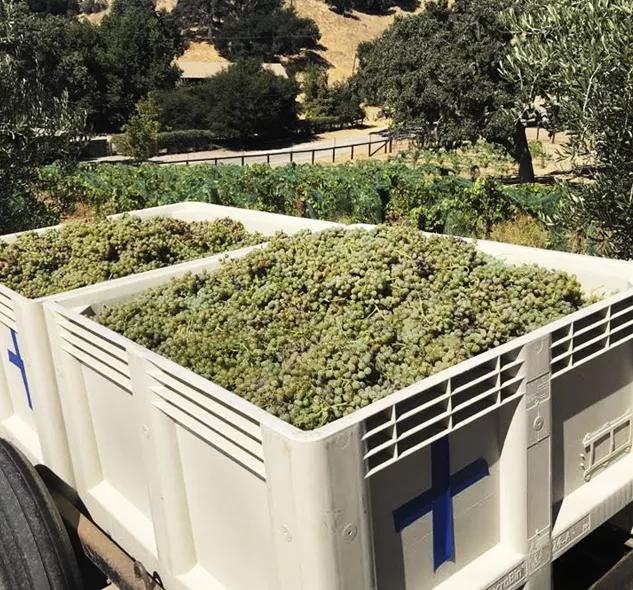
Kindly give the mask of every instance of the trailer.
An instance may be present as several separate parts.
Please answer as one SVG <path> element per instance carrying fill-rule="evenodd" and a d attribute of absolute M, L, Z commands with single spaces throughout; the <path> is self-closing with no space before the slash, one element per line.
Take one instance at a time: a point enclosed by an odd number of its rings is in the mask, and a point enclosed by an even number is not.
<path fill-rule="evenodd" d="M 0 434 L 11 441 L 0 445 L 0 509 L 6 496 L 5 522 L 0 518 L 0 547 L 6 555 L 37 548 L 39 558 L 26 560 L 43 579 L 16 588 L 73 588 L 74 554 L 61 522 L 71 525 L 89 556 L 123 588 L 163 587 L 169 590 L 476 590 L 551 589 L 553 561 L 633 502 L 632 414 L 633 410 L 633 264 L 479 240 L 476 248 L 513 264 L 533 263 L 575 274 L 587 292 L 602 291 L 600 302 L 427 378 L 314 431 L 302 431 L 207 380 L 96 323 L 92 317 L 105 306 L 131 298 L 176 276 L 218 269 L 222 257 L 244 257 L 250 248 L 120 279 L 45 298 L 39 316 L 22 313 L 23 331 L 37 335 L 20 344 L 27 377 L 37 374 L 38 347 L 45 343 L 51 367 L 31 393 L 36 414 L 41 404 L 56 404 L 56 444 L 67 451 L 62 464 L 47 454 L 44 441 L 37 457 L 6 414 L 0 414 Z M 260 218 L 266 214 L 234 209 L 229 216 Z M 13 375 L 14 392 L 22 371 L 3 358 Z M 37 331 L 27 325 L 32 316 L 43 320 Z M 296 229 L 310 220 L 286 219 Z M 16 313 L 0 298 L 0 311 Z M 49 436 L 44 427 L 36 431 L 40 441 Z M 35 424 L 44 425 L 49 417 L 39 416 Z M 16 504 L 26 494 L 30 503 Z"/>

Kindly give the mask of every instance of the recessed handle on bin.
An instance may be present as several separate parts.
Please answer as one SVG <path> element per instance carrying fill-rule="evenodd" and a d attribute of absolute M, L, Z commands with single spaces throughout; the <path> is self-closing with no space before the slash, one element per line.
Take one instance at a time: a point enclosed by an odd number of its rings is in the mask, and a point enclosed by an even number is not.
<path fill-rule="evenodd" d="M 583 439 L 584 453 L 580 455 L 581 461 L 580 465 L 584 470 L 584 477 L 586 481 L 589 481 L 594 473 L 599 469 L 612 461 L 618 456 L 631 450 L 631 410 L 629 409 L 621 416 L 609 422 L 593 433 L 587 433 Z M 620 432 L 626 428 L 626 437 L 618 443 L 616 440 L 616 432 Z M 601 450 L 605 444 L 608 451 L 596 459 L 596 451 L 599 447 Z"/>

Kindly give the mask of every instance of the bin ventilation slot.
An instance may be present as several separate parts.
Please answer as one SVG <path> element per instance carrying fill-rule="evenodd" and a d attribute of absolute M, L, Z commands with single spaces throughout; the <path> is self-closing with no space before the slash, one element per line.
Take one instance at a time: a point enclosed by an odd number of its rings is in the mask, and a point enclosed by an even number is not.
<path fill-rule="evenodd" d="M 17 326 L 12 314 L 5 313 L 3 309 L 0 306 L 0 324 L 2 324 L 9 328 L 17 331 Z"/>
<path fill-rule="evenodd" d="M 551 368 L 553 378 L 584 362 L 596 357 L 615 346 L 633 338 L 633 298 L 629 297 L 572 322 L 555 331 L 552 335 Z"/>
<path fill-rule="evenodd" d="M 598 430 L 592 433 L 587 433 L 583 439 L 584 452 L 581 456 L 581 467 L 584 471 L 584 478 L 588 482 L 595 472 L 612 461 L 620 455 L 631 450 L 631 411 L 627 410 L 622 416 L 606 424 Z"/>
<path fill-rule="evenodd" d="M 96 335 L 89 341 L 80 334 L 71 332 L 68 323 L 60 323 L 60 337 L 64 343 L 63 349 L 81 364 L 98 373 L 130 393 L 132 392 L 131 378 L 128 364 L 120 359 L 118 355 L 111 354 L 109 343 Z"/>
<path fill-rule="evenodd" d="M 155 407 L 169 418 L 176 424 L 203 440 L 207 444 L 214 448 L 225 456 L 264 481 L 266 480 L 265 466 L 263 460 L 245 451 L 240 447 L 232 444 L 206 424 L 195 417 L 185 412 L 179 407 L 174 405 L 165 399 L 153 403 Z M 160 387 L 154 390 L 158 395 Z"/>
<path fill-rule="evenodd" d="M 149 373 L 156 383 L 171 391 L 181 399 L 188 400 L 204 409 L 210 419 L 224 422 L 242 433 L 246 434 L 254 440 L 261 446 L 262 442 L 261 427 L 259 422 L 240 412 L 212 395 L 212 393 L 201 390 L 165 371 L 157 370 Z"/>
<path fill-rule="evenodd" d="M 232 407 L 221 399 L 213 395 L 213 391 L 206 388 L 203 390 L 183 380 L 152 363 L 153 368 L 149 373 L 153 382 L 150 388 L 159 399 L 154 405 L 180 425 L 207 442 L 228 458 L 236 462 L 261 478 L 266 479 L 261 427 L 258 421 Z"/>
<path fill-rule="evenodd" d="M 16 329 L 15 318 L 14 310 L 12 300 L 8 297 L 0 292 L 0 322 L 5 324 L 12 329 Z"/>
<path fill-rule="evenodd" d="M 128 355 L 125 346 L 116 342 L 105 336 L 101 333 L 73 320 L 69 318 L 65 318 L 60 323 L 63 328 L 68 332 L 87 342 L 92 343 L 96 346 L 102 349 L 108 354 L 124 363 L 127 367 L 128 359 Z"/>
<path fill-rule="evenodd" d="M 454 430 L 484 415 L 523 394 L 525 378 L 523 347 L 519 347 L 507 353 L 481 362 L 421 391 L 415 391 L 415 385 L 407 388 L 408 397 L 402 399 L 403 391 L 399 400 L 386 409 L 382 409 L 366 419 L 363 439 L 365 444 L 365 468 L 367 477 Z"/>

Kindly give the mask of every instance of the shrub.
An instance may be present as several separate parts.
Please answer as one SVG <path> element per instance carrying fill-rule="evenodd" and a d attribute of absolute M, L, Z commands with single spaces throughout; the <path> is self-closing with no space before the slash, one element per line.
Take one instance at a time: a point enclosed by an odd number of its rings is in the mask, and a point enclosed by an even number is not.
<path fill-rule="evenodd" d="M 160 125 L 158 121 L 159 113 L 159 108 L 154 98 L 152 97 L 140 101 L 137 105 L 135 114 L 132 116 L 127 124 L 123 126 L 124 133 L 119 140 L 119 148 L 122 154 L 130 156 L 136 160 L 146 160 L 157 154 L 157 136 Z"/>
<path fill-rule="evenodd" d="M 108 164 L 83 165 L 78 177 L 78 186 L 72 185 L 84 202 L 100 213 L 114 213 L 190 200 L 335 221 L 373 223 L 404 221 L 432 232 L 484 236 L 486 227 L 483 218 L 492 215 L 496 223 L 515 218 L 517 214 L 538 214 L 535 195 L 528 211 L 521 204 L 515 188 L 504 187 L 487 179 L 476 184 L 469 180 L 453 176 L 439 176 L 428 167 L 409 167 L 401 159 L 387 162 L 367 161 L 336 166 L 293 164 L 274 168 L 262 164 L 242 167 L 233 165 L 160 166 L 153 163 L 145 163 L 139 166 Z M 542 188 L 544 203 L 549 198 Z"/>
<path fill-rule="evenodd" d="M 517 216 L 514 220 L 503 221 L 494 225 L 490 235 L 490 240 L 513 244 L 538 248 L 547 248 L 550 242 L 548 233 L 542 225 L 532 217 L 526 214 Z"/>
<path fill-rule="evenodd" d="M 319 28 L 312 19 L 298 17 L 293 8 L 276 8 L 269 12 L 252 9 L 236 17 L 230 17 L 225 20 L 222 27 L 214 39 L 215 45 L 220 54 L 228 59 L 233 60 L 250 57 L 268 61 L 280 55 L 295 55 L 302 49 L 316 49 L 320 36 Z"/>
<path fill-rule="evenodd" d="M 157 143 L 158 151 L 170 154 L 200 151 L 210 150 L 214 148 L 214 135 L 211 131 L 196 129 L 190 130 L 179 130 L 159 133 L 157 137 Z"/>
<path fill-rule="evenodd" d="M 211 98 L 207 94 L 207 85 L 204 83 L 198 86 L 188 87 L 181 87 L 161 93 L 159 97 L 161 114 L 160 114 L 161 127 L 176 130 L 208 129 L 207 121 L 211 106 Z"/>
<path fill-rule="evenodd" d="M 362 121 L 366 115 L 357 96 L 348 80 L 339 82 L 329 85 L 327 73 L 321 68 L 312 65 L 306 70 L 302 84 L 302 88 L 304 95 L 303 109 L 309 122 L 308 126 L 314 132 L 319 132 L 343 126 L 356 124 Z"/>
<path fill-rule="evenodd" d="M 92 14 L 104 11 L 109 6 L 105 0 L 82 0 L 80 4 L 80 9 L 82 13 L 87 14 Z"/>

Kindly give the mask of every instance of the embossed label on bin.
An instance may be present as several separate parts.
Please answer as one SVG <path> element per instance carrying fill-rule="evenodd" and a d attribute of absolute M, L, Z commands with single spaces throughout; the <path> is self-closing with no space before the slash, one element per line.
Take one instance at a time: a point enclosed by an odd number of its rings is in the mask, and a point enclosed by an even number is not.
<path fill-rule="evenodd" d="M 526 399 L 527 407 L 530 408 L 538 404 L 547 401 L 550 397 L 550 376 L 548 374 L 535 379 L 527 383 L 526 390 Z"/>
<path fill-rule="evenodd" d="M 588 533 L 591 529 L 591 524 L 590 515 L 587 516 L 553 539 L 553 555 L 556 557 L 563 552 L 573 543 L 581 537 Z"/>
<path fill-rule="evenodd" d="M 501 579 L 489 586 L 486 590 L 511 590 L 526 580 L 526 566 L 524 562 Z"/>

